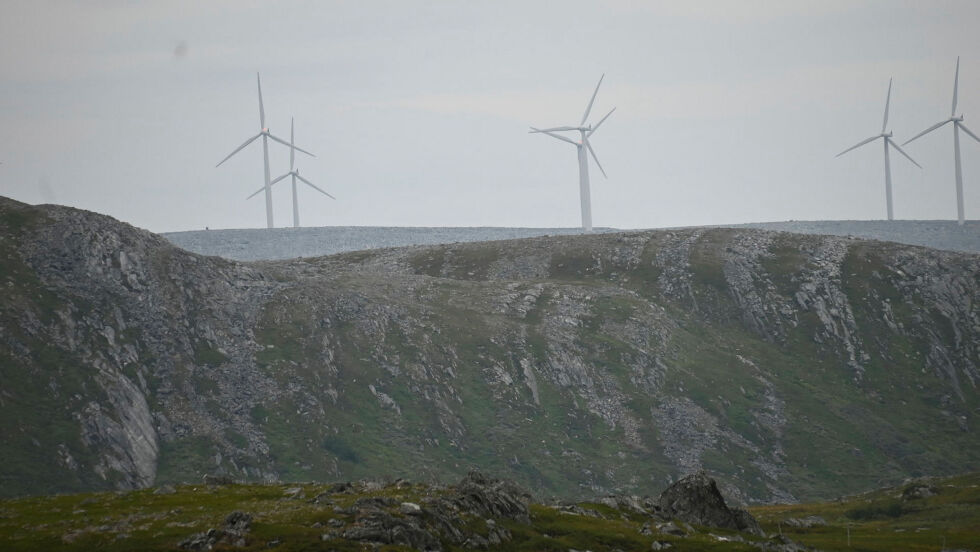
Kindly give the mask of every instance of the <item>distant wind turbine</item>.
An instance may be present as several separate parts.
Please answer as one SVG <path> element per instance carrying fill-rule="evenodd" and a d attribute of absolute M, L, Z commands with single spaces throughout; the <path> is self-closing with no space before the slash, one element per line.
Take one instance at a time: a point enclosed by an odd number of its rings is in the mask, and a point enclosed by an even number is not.
<path fill-rule="evenodd" d="M 961 162 L 960 149 L 959 130 L 962 130 L 980 143 L 980 139 L 963 124 L 964 118 L 962 114 L 957 118 L 956 114 L 958 83 L 959 57 L 957 57 L 952 104 L 951 114 L 950 118 L 942 121 L 932 126 L 902 144 L 907 144 L 932 131 L 937 129 L 950 122 L 953 122 L 954 150 L 955 172 L 957 202 L 958 224 L 963 226 L 964 222 L 964 203 Z"/>
<path fill-rule="evenodd" d="M 532 127 L 530 133 L 542 133 L 577 146 L 578 157 L 582 224 L 584 232 L 592 232 L 591 207 L 588 167 L 588 158 L 585 151 L 587 149 L 605 178 L 606 174 L 589 142 L 589 138 L 614 111 L 615 107 L 600 120 L 594 127 L 591 125 L 583 126 L 588 118 L 598 91 L 604 76 L 602 75 L 578 127 L 566 126 L 543 129 Z M 581 135 L 581 141 L 576 141 L 555 133 L 564 131 L 579 131 Z"/>
<path fill-rule="evenodd" d="M 278 177 L 270 182 L 269 187 L 284 179 L 288 176 L 292 176 L 293 221 L 293 227 L 299 227 L 299 217 L 296 180 L 299 180 L 327 196 L 332 199 L 336 198 L 318 187 L 311 182 L 300 175 L 298 169 L 294 169 L 295 152 L 294 139 L 294 122 L 291 117 L 290 150 L 290 171 Z M 266 188 L 261 188 L 245 199 L 250 199 Z"/>
<path fill-rule="evenodd" d="M 893 220 L 893 207 L 889 147 L 893 147 L 900 153 L 921 169 L 921 166 L 916 162 L 892 140 L 893 132 L 886 132 L 888 122 L 890 99 L 890 94 L 892 86 L 892 79 L 890 79 L 886 99 L 886 103 L 882 128 L 880 134 L 871 137 L 845 150 L 837 155 L 837 157 L 880 138 L 883 139 L 884 149 L 885 183 L 887 211 L 887 216 L 889 221 Z"/>
<path fill-rule="evenodd" d="M 268 139 L 271 139 L 282 144 L 306 154 L 315 157 L 313 154 L 295 146 L 271 134 L 265 124 L 265 117 L 261 89 L 261 83 L 259 74 L 257 73 L 259 108 L 261 131 L 256 135 L 250 138 L 232 152 L 215 166 L 218 167 L 241 150 L 260 137 L 262 137 L 264 168 L 264 186 L 266 202 L 267 222 L 268 228 L 274 228 L 271 190 L 270 171 L 268 149 Z"/>

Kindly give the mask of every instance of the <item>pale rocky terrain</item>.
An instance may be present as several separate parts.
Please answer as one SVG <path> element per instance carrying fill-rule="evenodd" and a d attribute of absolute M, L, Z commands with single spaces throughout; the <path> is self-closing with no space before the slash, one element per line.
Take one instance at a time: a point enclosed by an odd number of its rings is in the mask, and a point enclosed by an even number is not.
<path fill-rule="evenodd" d="M 430 245 L 581 234 L 580 228 L 438 227 L 316 227 L 310 228 L 246 229 L 190 231 L 161 234 L 180 248 L 200 254 L 218 256 L 239 261 L 274 260 L 329 255 L 351 251 L 415 245 Z M 745 224 L 726 226 L 736 228 L 754 228 L 795 233 L 846 236 L 957 251 L 980 252 L 980 221 L 969 221 L 962 227 L 951 221 L 901 221 L 794 221 Z M 617 232 L 622 230 L 598 227 L 597 233 Z"/>

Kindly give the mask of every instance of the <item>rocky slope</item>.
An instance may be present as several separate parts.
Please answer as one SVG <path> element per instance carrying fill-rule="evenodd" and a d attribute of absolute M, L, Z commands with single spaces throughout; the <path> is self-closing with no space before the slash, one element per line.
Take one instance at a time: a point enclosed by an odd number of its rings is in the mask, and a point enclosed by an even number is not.
<path fill-rule="evenodd" d="M 250 480 L 333 480 L 386 474 L 426 480 L 460 476 L 475 466 L 514 478 L 540 495 L 589 496 L 599 493 L 640 494 L 702 467 L 719 478 L 724 490 L 742 501 L 786 501 L 830 496 L 911 475 L 951 473 L 980 468 L 977 379 L 980 356 L 980 256 L 835 237 L 793 235 L 746 229 L 696 229 L 575 236 L 367 251 L 313 259 L 246 264 L 187 253 L 156 236 L 99 215 L 61 207 L 33 207 L 0 198 L 0 378 L 0 492 L 9 495 L 193 481 L 208 473 Z"/>

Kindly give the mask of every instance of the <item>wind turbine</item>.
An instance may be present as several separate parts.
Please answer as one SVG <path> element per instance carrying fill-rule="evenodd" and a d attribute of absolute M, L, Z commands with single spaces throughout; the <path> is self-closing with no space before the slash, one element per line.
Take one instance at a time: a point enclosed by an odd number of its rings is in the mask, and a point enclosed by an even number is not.
<path fill-rule="evenodd" d="M 299 227 L 299 217 L 296 181 L 299 180 L 327 196 L 332 199 L 336 198 L 318 187 L 311 182 L 300 175 L 298 169 L 294 169 L 295 150 L 299 148 L 294 147 L 294 122 L 291 117 L 290 150 L 290 171 L 278 177 L 270 182 L 269 187 L 270 187 L 288 176 L 292 176 L 292 190 L 294 227 Z M 266 188 L 261 188 L 246 198 L 250 199 Z"/>
<path fill-rule="evenodd" d="M 890 99 L 890 94 L 892 86 L 892 79 L 890 79 L 886 99 L 886 103 L 882 128 L 880 134 L 871 137 L 845 150 L 837 155 L 837 157 L 857 148 L 880 138 L 883 140 L 884 148 L 885 183 L 887 210 L 887 216 L 889 221 L 893 220 L 893 209 L 889 147 L 893 147 L 900 153 L 910 160 L 914 164 L 921 169 L 921 166 L 916 162 L 892 140 L 893 132 L 886 132 L 888 122 Z"/>
<path fill-rule="evenodd" d="M 953 122 L 955 173 L 957 201 L 958 225 L 964 225 L 964 206 L 962 176 L 960 149 L 959 130 L 962 130 L 980 143 L 980 139 L 963 124 L 964 118 L 962 114 L 958 117 L 956 116 L 958 81 L 959 61 L 959 57 L 957 57 L 951 113 L 951 117 L 932 126 L 902 144 L 907 144 L 928 133 L 943 126 L 949 122 Z"/>
<path fill-rule="evenodd" d="M 268 150 L 268 140 L 271 139 L 282 144 L 311 156 L 316 157 L 313 154 L 295 146 L 271 134 L 268 127 L 265 126 L 265 117 L 261 89 L 261 83 L 259 74 L 257 73 L 259 108 L 261 131 L 256 135 L 250 138 L 232 152 L 216 165 L 218 167 L 241 150 L 260 137 L 262 137 L 264 168 L 264 186 L 266 202 L 267 222 L 268 228 L 274 228 L 271 189 L 269 159 Z"/>
<path fill-rule="evenodd" d="M 589 142 L 589 138 L 614 111 L 615 107 L 600 120 L 594 127 L 591 125 L 583 126 L 588 118 L 598 91 L 605 74 L 603 74 L 588 104 L 579 126 L 566 126 L 543 129 L 532 127 L 530 133 L 542 133 L 576 146 L 578 157 L 581 209 L 583 231 L 592 232 L 591 207 L 588 167 L 588 158 L 586 154 L 586 148 L 605 178 L 606 174 Z M 579 142 L 555 133 L 564 131 L 579 131 L 581 138 Z"/>

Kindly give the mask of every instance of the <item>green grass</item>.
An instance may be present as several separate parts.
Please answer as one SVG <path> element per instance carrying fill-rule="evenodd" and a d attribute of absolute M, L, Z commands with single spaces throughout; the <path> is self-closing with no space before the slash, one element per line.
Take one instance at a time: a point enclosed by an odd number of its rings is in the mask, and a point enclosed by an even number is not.
<path fill-rule="evenodd" d="M 750 509 L 767 532 L 781 531 L 794 540 L 823 550 L 906 551 L 940 551 L 944 542 L 948 549 L 972 549 L 980 540 L 980 472 L 966 475 L 930 481 L 939 489 L 939 494 L 928 498 L 903 501 L 899 497 L 904 487 L 894 487 L 853 496 L 831 502 L 794 505 L 762 506 Z M 785 521 L 790 518 L 802 518 L 809 516 L 822 516 L 828 525 L 807 529 L 791 528 Z M 851 547 L 846 546 L 848 530 L 851 538 Z"/>
<path fill-rule="evenodd" d="M 12 551 L 173 550 L 182 539 L 221 525 L 226 514 L 238 510 L 252 514 L 254 521 L 244 550 L 300 551 L 318 549 L 361 550 L 364 545 L 335 538 L 324 542 L 320 537 L 329 530 L 326 524 L 334 518 L 349 526 L 356 518 L 333 510 L 333 506 L 347 508 L 360 498 L 379 496 L 423 504 L 425 497 L 448 493 L 417 484 L 386 485 L 374 491 L 360 490 L 352 494 L 328 494 L 331 504 L 313 504 L 310 499 L 328 491 L 329 484 L 305 483 L 297 485 L 233 485 L 211 488 L 201 485 L 179 485 L 174 494 L 155 494 L 153 489 L 121 493 L 96 493 L 0 500 L 0 549 Z M 980 539 L 980 473 L 930 481 L 940 492 L 935 496 L 903 502 L 897 499 L 903 488 L 888 488 L 827 503 L 763 506 L 750 509 L 768 534 L 782 534 L 798 542 L 827 551 L 939 551 L 944 541 L 948 548 L 970 548 Z M 546 551 L 589 550 L 600 552 L 619 550 L 649 550 L 654 540 L 671 542 L 675 550 L 707 550 L 728 551 L 755 550 L 746 543 L 719 540 L 737 535 L 730 531 L 699 527 L 685 537 L 660 534 L 644 535 L 639 531 L 649 518 L 596 503 L 579 503 L 581 507 L 599 512 L 602 517 L 567 514 L 549 505 L 531 504 L 529 525 L 501 518 L 497 524 L 511 531 L 513 539 L 496 550 Z M 791 527 L 789 519 L 820 515 L 828 524 L 807 529 Z M 460 522 L 470 530 L 486 535 L 482 519 L 463 517 Z M 853 515 L 857 511 L 885 512 L 881 515 Z M 444 540 L 446 551 L 464 550 Z M 301 491 L 293 498 L 286 491 L 297 486 Z M 385 551 L 407 550 L 403 547 L 382 546 Z M 766 539 L 742 534 L 743 539 L 760 541 Z M 398 507 L 388 508 L 397 516 Z M 851 546 L 846 545 L 849 530 Z"/>

